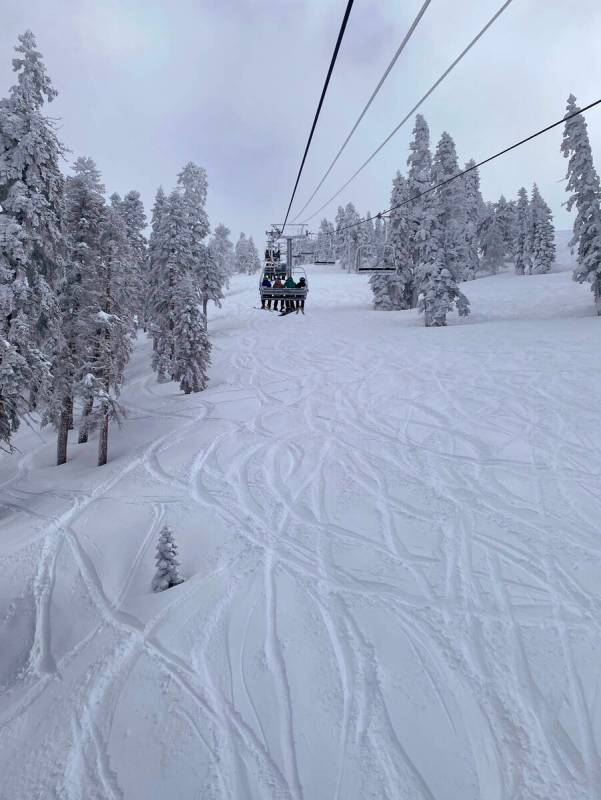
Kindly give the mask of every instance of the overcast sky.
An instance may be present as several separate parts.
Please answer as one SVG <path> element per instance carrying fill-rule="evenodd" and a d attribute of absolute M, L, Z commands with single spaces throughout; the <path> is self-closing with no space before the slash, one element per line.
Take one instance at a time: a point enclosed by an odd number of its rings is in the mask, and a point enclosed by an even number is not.
<path fill-rule="evenodd" d="M 17 34 L 31 27 L 59 95 L 48 111 L 60 119 L 60 135 L 74 156 L 88 154 L 96 160 L 109 191 L 141 190 L 148 213 L 158 184 L 170 190 L 182 165 L 190 159 L 208 169 L 209 209 L 212 226 L 223 220 L 237 237 L 241 229 L 263 242 L 265 227 L 284 215 L 345 6 L 346 0 L 3 0 L 0 31 L 0 92 L 3 96 L 12 82 L 11 61 Z M 516 0 L 421 109 L 430 125 L 433 146 L 444 129 L 454 137 L 461 162 L 481 159 L 562 116 L 570 90 L 583 106 L 601 97 L 601 2 L 596 0 Z M 502 0 L 434 0 L 406 50 L 312 207 L 326 200 L 382 140 L 499 7 Z M 356 0 L 295 204 L 300 210 L 352 125 L 417 12 L 423 0 Z M 563 207 L 565 162 L 559 151 L 560 127 L 480 171 L 484 198 L 513 197 L 519 187 L 536 181 L 553 210 L 557 228 L 569 228 L 572 220 Z M 339 199 L 352 200 L 360 211 L 386 209 L 394 171 L 404 169 L 412 125 L 410 121 Z M 601 105 L 586 115 L 597 166 L 601 170 Z M 333 219 L 336 202 L 325 213 Z"/>

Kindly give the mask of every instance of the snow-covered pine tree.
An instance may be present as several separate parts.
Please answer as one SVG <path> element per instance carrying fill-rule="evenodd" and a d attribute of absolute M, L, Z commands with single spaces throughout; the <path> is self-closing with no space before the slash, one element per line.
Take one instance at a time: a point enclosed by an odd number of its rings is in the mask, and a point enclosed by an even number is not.
<path fill-rule="evenodd" d="M 416 116 L 412 140 L 410 144 L 410 152 L 407 162 L 408 167 L 407 182 L 407 198 L 414 198 L 432 186 L 431 175 L 432 163 L 429 128 L 423 116 L 419 114 Z M 422 198 L 413 200 L 408 205 L 408 219 L 410 227 L 410 239 L 411 255 L 414 271 L 423 261 L 422 247 L 424 242 L 422 224 L 427 195 Z"/>
<path fill-rule="evenodd" d="M 247 260 L 246 267 L 246 273 L 250 275 L 254 274 L 261 268 L 261 264 L 258 252 L 252 236 L 250 236 L 248 240 Z"/>
<path fill-rule="evenodd" d="M 340 234 L 340 240 L 342 244 L 340 250 L 341 266 L 349 272 L 354 269 L 355 261 L 358 247 L 363 241 L 363 236 L 357 223 L 361 219 L 353 203 L 349 201 L 344 210 L 344 216 Z"/>
<path fill-rule="evenodd" d="M 316 257 L 317 261 L 328 261 L 335 259 L 335 245 L 334 236 L 335 232 L 333 223 L 324 218 L 321 222 L 317 236 Z"/>
<path fill-rule="evenodd" d="M 456 279 L 445 264 L 444 227 L 442 221 L 444 217 L 444 208 L 436 192 L 425 196 L 422 212 L 421 243 L 420 250 L 423 257 L 416 271 L 416 282 L 419 290 L 417 309 L 424 314 L 425 327 L 446 326 L 446 315 L 455 307 L 460 317 L 470 314 L 470 306 L 467 297 L 459 290 Z"/>
<path fill-rule="evenodd" d="M 41 113 L 45 102 L 51 102 L 57 95 L 47 74 L 33 34 L 29 31 L 18 37 L 17 58 L 13 59 L 13 68 L 17 75 L 17 83 L 10 90 L 9 97 L 0 101 L 0 337 L 3 343 L 3 361 L 0 376 L 0 428 L 2 440 L 10 450 L 10 435 L 18 426 L 20 418 L 34 407 L 43 407 L 50 384 L 49 364 L 45 353 L 55 349 L 59 340 L 60 315 L 54 291 L 63 278 L 65 243 L 61 218 L 64 180 L 58 165 L 64 149 L 57 138 L 53 124 Z"/>
<path fill-rule="evenodd" d="M 342 230 L 345 224 L 345 210 L 343 206 L 339 206 L 335 218 L 335 236 L 334 241 L 335 257 L 336 261 L 340 261 L 340 267 L 344 269 L 343 258 L 346 248 L 345 234 Z"/>
<path fill-rule="evenodd" d="M 165 217 L 168 211 L 168 201 L 163 189 L 159 187 L 155 196 L 151 219 L 151 231 L 149 239 L 146 271 L 148 276 L 148 282 L 144 306 L 144 315 L 145 327 L 153 332 L 156 308 L 160 300 L 158 288 L 161 279 L 162 267 L 166 258 L 164 251 L 165 241 Z M 153 334 L 153 341 L 156 345 L 156 340 Z"/>
<path fill-rule="evenodd" d="M 503 242 L 504 257 L 508 257 L 513 255 L 513 241 L 515 237 L 515 209 L 513 205 L 507 201 L 503 194 L 495 205 L 494 211 L 498 228 Z"/>
<path fill-rule="evenodd" d="M 148 259 L 148 243 L 144 233 L 147 222 L 143 203 L 139 192 L 135 190 L 129 190 L 117 206 L 124 223 L 131 254 L 131 267 L 133 271 L 130 283 L 135 292 L 136 325 L 144 324 L 145 299 L 148 293 L 149 285 L 149 278 L 147 269 Z"/>
<path fill-rule="evenodd" d="M 93 160 L 85 157 L 79 157 L 73 167 L 73 175 L 66 178 L 64 204 L 64 226 L 69 245 L 65 266 L 65 278 L 56 289 L 60 316 L 60 336 L 51 355 L 52 390 L 43 418 L 44 423 L 51 422 L 57 430 L 57 465 L 64 464 L 67 459 L 68 431 L 72 427 L 75 382 L 81 377 L 81 371 L 96 338 L 85 324 L 85 309 L 88 298 L 86 294 L 94 285 L 99 269 L 100 247 L 100 231 L 103 223 L 105 204 L 100 174 Z M 80 443 L 88 440 L 87 416 L 91 410 L 90 404 L 84 406 L 79 436 Z"/>
<path fill-rule="evenodd" d="M 173 369 L 172 378 L 180 381 L 180 388 L 187 394 L 204 390 L 208 382 L 207 371 L 210 361 L 211 345 L 206 332 L 205 317 L 199 306 L 197 290 L 191 278 L 184 276 L 177 284 L 174 299 L 174 311 L 175 323 L 173 333 L 174 346 Z"/>
<path fill-rule="evenodd" d="M 396 208 L 407 199 L 407 182 L 398 171 L 393 182 L 390 202 L 391 208 L 388 231 L 388 239 L 386 246 L 380 245 L 382 256 L 382 266 L 396 268 L 396 272 L 392 274 L 373 273 L 370 277 L 370 284 L 374 297 L 374 307 L 379 310 L 406 309 L 413 307 L 416 299 L 411 250 L 411 229 L 408 217 L 408 206 Z M 374 237 L 378 229 L 374 228 Z"/>
<path fill-rule="evenodd" d="M 447 269 L 451 271 L 457 281 L 464 277 L 465 270 L 463 240 L 464 240 L 465 206 L 464 184 L 459 179 L 450 182 L 436 190 L 438 211 L 438 224 L 440 240 L 440 244 L 443 250 L 442 258 Z M 447 132 L 443 132 L 437 146 L 432 165 L 432 183 L 435 185 L 448 180 L 459 173 L 459 167 L 455 144 L 452 138 Z"/>
<path fill-rule="evenodd" d="M 598 173 L 595 168 L 585 118 L 580 114 L 566 121 L 561 149 L 568 163 L 566 191 L 570 193 L 566 206 L 569 212 L 575 206 L 577 212 L 573 228 L 573 236 L 570 243 L 572 248 L 577 248 L 577 266 L 573 274 L 574 280 L 582 283 L 589 282 L 593 293 L 597 314 L 601 316 L 601 187 Z M 575 97 L 572 93 L 567 100 L 566 116 L 574 113 L 579 110 Z"/>
<path fill-rule="evenodd" d="M 157 545 L 157 549 L 155 561 L 157 569 L 156 573 L 152 581 L 151 587 L 153 592 L 160 592 L 184 582 L 179 573 L 179 569 L 180 563 L 177 558 L 178 549 L 174 539 L 172 531 L 166 524 L 161 531 Z"/>
<path fill-rule="evenodd" d="M 460 247 L 464 267 L 463 274 L 464 280 L 471 280 L 475 278 L 480 268 L 479 238 L 478 234 L 483 216 L 484 204 L 481 194 L 479 174 L 473 159 L 465 163 L 465 169 L 471 170 L 465 174 L 461 180 L 463 184 L 463 209 L 464 215 Z"/>
<path fill-rule="evenodd" d="M 234 270 L 234 251 L 233 244 L 230 238 L 231 230 L 221 223 L 215 227 L 213 235 L 210 240 L 209 247 L 211 254 L 216 263 L 220 274 L 224 276 L 222 286 L 227 288 L 229 284 L 229 278 Z"/>
<path fill-rule="evenodd" d="M 534 184 L 531 197 L 530 214 L 531 270 L 532 274 L 543 274 L 550 271 L 555 260 L 555 244 L 551 210 L 543 199 L 536 184 Z"/>
<path fill-rule="evenodd" d="M 249 241 L 246 236 L 242 231 L 235 247 L 235 264 L 236 272 L 243 274 L 246 274 L 249 255 Z"/>
<path fill-rule="evenodd" d="M 504 262 L 505 252 L 505 243 L 494 203 L 487 203 L 484 217 L 480 227 L 479 235 L 482 254 L 481 266 L 483 270 L 489 274 L 497 274 L 502 267 Z"/>
<path fill-rule="evenodd" d="M 98 466 L 106 464 L 108 456 L 108 436 L 110 419 L 120 422 L 124 412 L 118 401 L 124 373 L 132 348 L 132 340 L 135 335 L 134 312 L 135 288 L 132 284 L 131 273 L 132 256 L 123 219 L 115 206 L 105 207 L 99 236 L 100 254 L 95 275 L 86 277 L 82 289 L 82 309 L 84 340 L 90 342 L 76 390 L 86 408 L 93 407 L 86 420 L 90 428 L 99 427 Z"/>
<path fill-rule="evenodd" d="M 183 194 L 176 189 L 172 191 L 160 216 L 160 223 L 155 239 L 151 244 L 154 262 L 153 272 L 155 285 L 154 291 L 152 332 L 153 336 L 153 348 L 152 367 L 156 372 L 159 383 L 174 380 L 174 357 L 175 353 L 174 330 L 176 320 L 175 295 L 180 279 L 193 275 L 195 253 Z"/>
<path fill-rule="evenodd" d="M 527 274 L 530 270 L 531 261 L 530 244 L 530 205 L 528 195 L 525 188 L 522 186 L 518 192 L 518 200 L 516 206 L 516 213 L 515 236 L 513 247 L 515 269 L 515 273 L 519 275 Z"/>

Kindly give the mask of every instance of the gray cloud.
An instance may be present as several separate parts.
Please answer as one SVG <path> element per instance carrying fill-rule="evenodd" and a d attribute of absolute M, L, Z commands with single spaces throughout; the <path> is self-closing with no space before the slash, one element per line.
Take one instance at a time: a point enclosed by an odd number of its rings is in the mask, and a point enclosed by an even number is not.
<path fill-rule="evenodd" d="M 10 86 L 12 49 L 19 33 L 29 27 L 34 31 L 59 95 L 51 114 L 61 116 L 61 137 L 74 153 L 94 156 L 109 189 L 122 192 L 134 187 L 142 191 L 148 210 L 157 186 L 171 187 L 182 164 L 191 159 L 206 167 L 210 180 L 209 211 L 213 225 L 222 220 L 235 231 L 244 230 L 261 239 L 265 226 L 284 214 L 345 4 L 339 0 L 75 0 L 5 0 L 0 38 L 0 94 Z M 434 142 L 445 128 L 454 136 L 461 160 L 486 156 L 561 115 L 570 90 L 583 105 L 599 96 L 601 7 L 597 0 L 569 4 L 559 0 L 516 0 L 491 31 L 423 107 Z M 317 200 L 331 194 L 384 137 L 497 8 L 501 0 L 457 0 L 453 4 L 434 0 L 415 36 Z M 298 197 L 299 209 L 354 121 L 422 1 L 363 0 L 353 12 Z M 561 228 L 569 226 L 570 218 L 562 207 L 565 164 L 559 152 L 560 129 L 481 171 L 484 197 L 512 196 L 521 185 L 537 181 Z M 404 168 L 412 125 L 408 125 L 344 194 L 342 200 L 352 199 L 362 211 L 386 207 L 394 170 Z M 601 170 L 601 110 L 594 110 L 587 116 L 597 164 Z"/>

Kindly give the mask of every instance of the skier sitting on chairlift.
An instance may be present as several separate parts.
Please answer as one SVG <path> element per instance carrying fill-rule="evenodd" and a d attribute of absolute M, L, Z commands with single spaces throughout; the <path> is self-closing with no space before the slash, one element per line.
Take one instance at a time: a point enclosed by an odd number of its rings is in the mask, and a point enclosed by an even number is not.
<path fill-rule="evenodd" d="M 295 305 L 295 301 L 293 297 L 285 297 L 285 308 L 288 312 L 294 310 Z M 296 289 L 296 284 L 291 275 L 286 280 L 284 284 L 284 288 L 291 289 L 289 288 Z"/>
<path fill-rule="evenodd" d="M 305 297 L 298 297 L 296 300 L 296 312 L 298 315 L 299 309 L 304 315 Z M 300 289 L 306 289 L 306 281 L 304 276 L 301 276 L 296 286 Z"/>
<path fill-rule="evenodd" d="M 279 289 L 283 288 L 283 284 L 279 277 L 276 277 L 272 288 Z M 273 306 L 274 311 L 278 311 L 278 297 L 274 297 Z M 284 311 L 284 298 L 281 298 L 281 310 Z"/>
<path fill-rule="evenodd" d="M 267 301 L 267 310 L 271 310 L 271 298 L 261 297 L 261 309 L 265 309 L 265 304 Z M 267 275 L 265 275 L 262 282 L 262 287 L 267 288 L 271 288 L 271 283 Z"/>

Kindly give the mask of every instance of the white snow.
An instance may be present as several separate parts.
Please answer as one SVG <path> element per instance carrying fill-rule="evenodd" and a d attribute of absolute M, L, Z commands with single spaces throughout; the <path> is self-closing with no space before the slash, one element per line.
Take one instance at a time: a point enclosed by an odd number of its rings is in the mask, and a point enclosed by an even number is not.
<path fill-rule="evenodd" d="M 96 444 L 70 444 L 68 464 L 54 467 L 54 434 L 24 428 L 15 441 L 21 452 L 0 462 L 0 795 L 3 799 L 176 800 L 372 800 L 590 800 L 601 795 L 601 521 L 600 327 L 587 286 L 574 285 L 568 272 L 522 277 L 505 274 L 462 285 L 474 311 L 466 321 L 451 315 L 447 329 L 425 329 L 415 312 L 374 312 L 366 276 L 312 267 L 306 317 L 256 311 L 258 276 L 236 276 L 222 309 L 209 313 L 214 362 L 207 391 L 183 397 L 175 384 L 157 385 L 150 370 L 150 344 L 141 340 L 129 367 L 123 400 L 130 413 L 121 431 L 111 430 L 108 466 L 96 468 Z M 157 535 L 166 522 L 175 531 L 184 583 L 161 594 L 150 592 Z"/>

